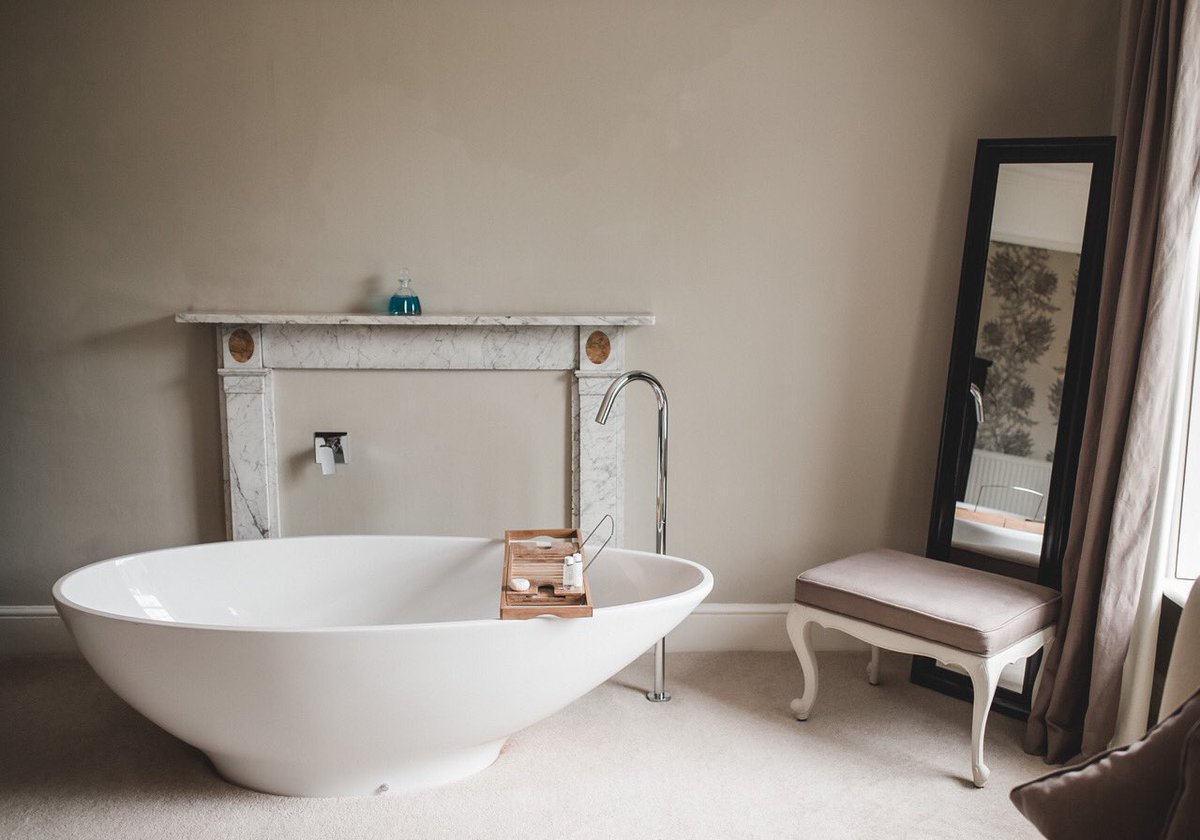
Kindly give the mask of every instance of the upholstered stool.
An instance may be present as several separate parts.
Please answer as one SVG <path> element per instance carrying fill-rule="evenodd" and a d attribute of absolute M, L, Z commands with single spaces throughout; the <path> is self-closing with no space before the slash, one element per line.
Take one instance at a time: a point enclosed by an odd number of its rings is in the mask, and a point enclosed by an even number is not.
<path fill-rule="evenodd" d="M 790 705 L 797 719 L 807 720 L 817 696 L 818 678 L 811 637 L 812 624 L 840 630 L 871 645 L 868 681 L 878 685 L 879 648 L 932 657 L 942 663 L 961 666 L 971 677 L 974 693 L 971 751 L 973 783 L 982 788 L 990 773 L 983 760 L 984 729 L 1002 668 L 1034 653 L 1052 641 L 1060 606 L 1060 593 L 1035 584 L 892 550 L 882 549 L 861 553 L 810 569 L 797 577 L 794 603 L 787 618 L 788 631 L 804 674 L 803 696 Z"/>

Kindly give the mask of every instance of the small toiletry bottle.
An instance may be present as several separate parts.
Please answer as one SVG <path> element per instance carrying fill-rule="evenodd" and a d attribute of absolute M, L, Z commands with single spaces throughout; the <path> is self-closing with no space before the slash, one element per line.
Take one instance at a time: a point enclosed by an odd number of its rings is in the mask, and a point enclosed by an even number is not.
<path fill-rule="evenodd" d="M 390 299 L 389 312 L 393 315 L 421 315 L 420 299 L 411 286 L 411 277 L 407 269 L 402 269 L 398 282 L 400 287 Z"/>
<path fill-rule="evenodd" d="M 562 585 L 564 589 L 573 589 L 573 567 L 574 555 L 570 554 L 563 557 L 562 578 Z"/>

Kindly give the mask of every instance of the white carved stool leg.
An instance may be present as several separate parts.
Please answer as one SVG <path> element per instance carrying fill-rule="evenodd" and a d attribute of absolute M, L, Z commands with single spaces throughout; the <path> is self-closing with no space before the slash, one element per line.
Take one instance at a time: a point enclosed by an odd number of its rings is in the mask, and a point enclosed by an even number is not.
<path fill-rule="evenodd" d="M 981 659 L 970 670 L 974 693 L 971 754 L 973 783 L 980 789 L 986 784 L 991 771 L 983 762 L 983 749 L 987 718 L 999 680 L 1002 663 L 995 659 Z"/>
<path fill-rule="evenodd" d="M 867 670 L 867 675 L 869 684 L 874 685 L 879 685 L 880 657 L 880 647 L 872 645 L 870 648 L 870 659 Z"/>
<path fill-rule="evenodd" d="M 804 678 L 803 696 L 792 701 L 790 708 L 795 717 L 802 721 L 807 719 L 816 699 L 818 684 L 817 667 L 814 654 L 811 635 L 813 623 L 804 613 L 802 608 L 796 605 L 789 612 L 787 623 L 788 633 L 799 660 Z"/>

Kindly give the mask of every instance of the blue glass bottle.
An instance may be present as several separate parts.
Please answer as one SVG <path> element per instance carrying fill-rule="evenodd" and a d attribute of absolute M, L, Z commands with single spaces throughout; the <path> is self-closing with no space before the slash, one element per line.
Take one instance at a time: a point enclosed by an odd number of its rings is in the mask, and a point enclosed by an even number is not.
<path fill-rule="evenodd" d="M 411 278 L 407 270 L 403 270 L 399 279 L 400 288 L 391 296 L 389 304 L 389 312 L 393 315 L 421 315 L 421 307 L 419 298 L 411 286 Z"/>

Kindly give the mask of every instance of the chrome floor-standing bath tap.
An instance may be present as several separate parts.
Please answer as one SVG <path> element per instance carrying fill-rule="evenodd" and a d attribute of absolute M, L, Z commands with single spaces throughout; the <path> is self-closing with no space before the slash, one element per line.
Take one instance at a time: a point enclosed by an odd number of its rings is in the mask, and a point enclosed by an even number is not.
<path fill-rule="evenodd" d="M 657 461 L 656 525 L 656 553 L 665 555 L 666 545 L 667 455 L 668 431 L 668 404 L 665 390 L 657 378 L 645 371 L 629 371 L 614 380 L 606 392 L 595 420 L 602 425 L 606 422 L 616 397 L 629 383 L 636 380 L 646 382 L 653 390 L 657 399 L 658 409 Z M 663 702 L 671 700 L 671 696 L 665 689 L 665 639 L 660 639 L 655 646 L 655 666 L 654 689 L 646 695 L 651 702 Z"/>

